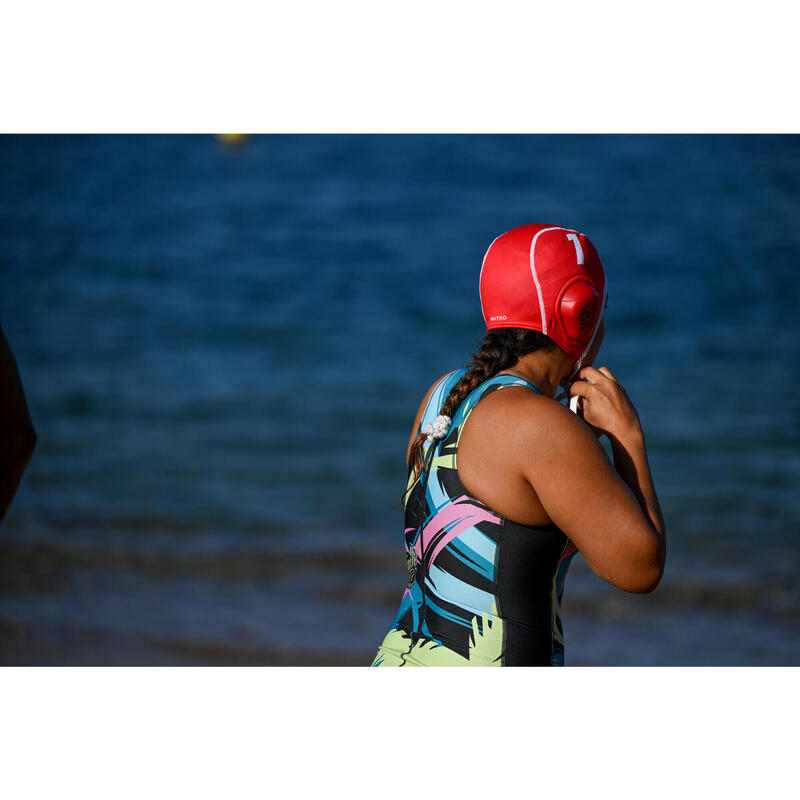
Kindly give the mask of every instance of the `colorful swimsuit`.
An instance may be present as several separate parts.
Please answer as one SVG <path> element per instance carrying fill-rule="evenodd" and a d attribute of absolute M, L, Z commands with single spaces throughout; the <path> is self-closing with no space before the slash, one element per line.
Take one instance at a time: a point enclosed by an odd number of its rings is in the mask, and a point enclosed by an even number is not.
<path fill-rule="evenodd" d="M 539 393 L 533 384 L 516 375 L 500 374 L 482 383 L 466 397 L 456 412 L 447 437 L 424 445 L 425 468 L 417 479 L 410 469 L 405 507 L 405 534 L 409 580 L 396 617 L 373 662 L 372 666 L 481 666 L 564 665 L 564 644 L 560 607 L 566 573 L 577 548 L 555 524 L 526 527 L 501 516 L 468 493 L 457 473 L 457 452 L 461 429 L 472 410 L 483 397 L 506 386 L 524 386 Z M 434 420 L 454 384 L 466 373 L 464 369 L 447 374 L 433 391 L 422 418 L 420 429 Z"/>

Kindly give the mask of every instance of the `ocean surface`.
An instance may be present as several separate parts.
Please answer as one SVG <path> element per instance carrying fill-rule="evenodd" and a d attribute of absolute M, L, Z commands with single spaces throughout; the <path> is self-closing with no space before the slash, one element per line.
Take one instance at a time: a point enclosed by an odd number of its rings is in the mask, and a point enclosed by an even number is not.
<path fill-rule="evenodd" d="M 467 363 L 484 332 L 476 287 L 483 253 L 495 236 L 522 223 L 545 222 L 577 228 L 592 238 L 608 271 L 609 291 L 605 340 L 600 357 L 626 387 L 641 416 L 668 531 L 667 572 L 652 595 L 628 595 L 603 582 L 576 555 L 567 578 L 563 608 L 567 665 L 800 665 L 800 393 L 796 384 L 800 357 L 800 136 L 257 136 L 233 149 L 211 135 L 194 136 L 0 136 L 0 321 L 17 358 L 40 443 L 0 529 L 0 664 L 369 664 L 396 611 L 407 580 L 402 533 L 405 448 L 419 400 L 436 376 Z"/>

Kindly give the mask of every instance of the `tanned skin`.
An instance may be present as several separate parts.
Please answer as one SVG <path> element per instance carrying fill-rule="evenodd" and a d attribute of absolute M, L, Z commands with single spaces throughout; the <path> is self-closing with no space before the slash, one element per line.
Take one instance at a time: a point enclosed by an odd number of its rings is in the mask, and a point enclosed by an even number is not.
<path fill-rule="evenodd" d="M 1 327 L 0 329 L 0 519 L 1 521 L 13 498 L 25 468 L 32 454 L 37 438 L 29 413 L 16 362 Z"/>
<path fill-rule="evenodd" d="M 581 418 L 553 399 L 560 382 L 568 377 L 575 364 L 562 350 L 530 353 L 502 372 L 526 377 L 542 392 L 541 396 L 523 387 L 511 387 L 490 394 L 473 409 L 461 433 L 457 464 L 460 479 L 472 495 L 503 516 L 524 525 L 556 524 L 573 542 L 591 568 L 599 577 L 627 592 L 644 593 L 653 591 L 663 575 L 666 555 L 666 535 L 664 522 L 648 463 L 644 436 L 636 409 L 608 367 L 593 368 L 604 334 L 602 323 L 596 340 L 570 390 L 570 396 L 580 396 Z M 441 378 L 432 385 L 419 407 L 410 439 L 407 460 L 427 401 Z M 614 460 L 612 464 L 598 439 L 602 434 L 609 437 Z"/>

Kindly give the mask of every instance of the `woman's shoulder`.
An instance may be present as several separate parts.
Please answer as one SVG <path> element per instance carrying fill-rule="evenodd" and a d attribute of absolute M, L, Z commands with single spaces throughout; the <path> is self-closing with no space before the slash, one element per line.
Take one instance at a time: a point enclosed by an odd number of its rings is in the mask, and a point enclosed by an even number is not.
<path fill-rule="evenodd" d="M 507 383 L 486 387 L 486 392 L 481 394 L 481 402 L 476 408 L 480 406 L 499 424 L 512 425 L 518 433 L 524 430 L 534 433 L 539 432 L 549 435 L 578 430 L 588 429 L 585 423 L 563 404 L 521 383 Z"/>
<path fill-rule="evenodd" d="M 527 461 L 527 453 L 536 452 L 554 457 L 562 449 L 583 450 L 597 446 L 597 440 L 588 425 L 568 408 L 552 398 L 519 384 L 506 384 L 488 388 L 470 410 L 470 429 L 473 436 L 490 442 L 511 457 L 516 452 Z"/>

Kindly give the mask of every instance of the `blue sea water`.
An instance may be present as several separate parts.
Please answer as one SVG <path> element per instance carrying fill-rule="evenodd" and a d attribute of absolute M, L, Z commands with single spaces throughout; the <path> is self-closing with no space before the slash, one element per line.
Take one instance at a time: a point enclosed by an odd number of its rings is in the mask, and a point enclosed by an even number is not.
<path fill-rule="evenodd" d="M 368 663 L 391 620 L 407 579 L 401 538 L 405 447 L 418 403 L 433 378 L 468 361 L 483 332 L 476 282 L 484 251 L 497 234 L 528 221 L 562 224 L 589 234 L 607 267 L 609 285 L 606 336 L 598 363 L 609 365 L 638 407 L 668 528 L 669 550 L 666 574 L 653 595 L 627 595 L 604 583 L 576 556 L 567 579 L 564 607 L 567 664 L 800 664 L 800 592 L 796 575 L 800 546 L 800 401 L 795 384 L 800 340 L 800 137 L 796 136 L 256 136 L 234 150 L 211 136 L 0 136 L 0 320 L 18 361 L 40 442 L 0 532 L 0 663 Z"/>

